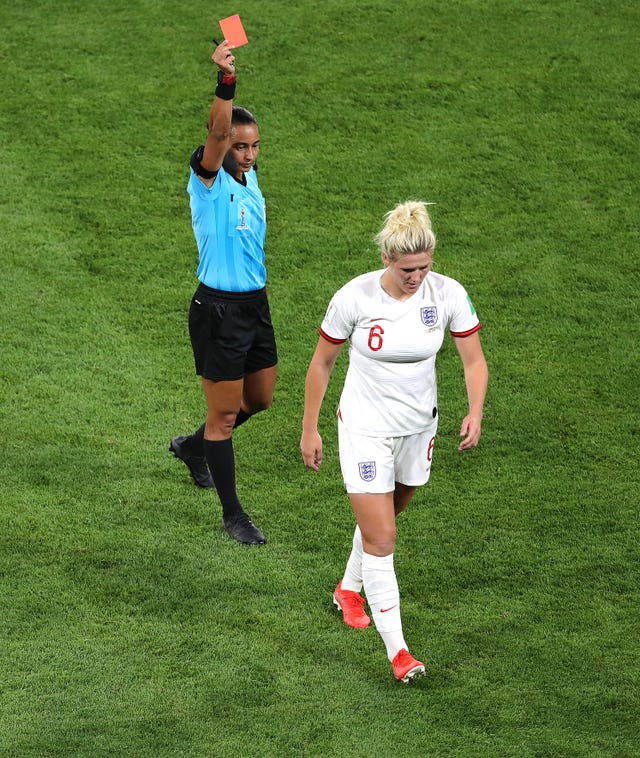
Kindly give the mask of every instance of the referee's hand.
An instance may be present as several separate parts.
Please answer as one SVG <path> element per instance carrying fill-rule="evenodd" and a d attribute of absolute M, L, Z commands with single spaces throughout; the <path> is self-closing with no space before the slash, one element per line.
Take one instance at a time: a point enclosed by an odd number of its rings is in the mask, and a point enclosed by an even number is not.
<path fill-rule="evenodd" d="M 231 51 L 232 49 L 231 45 L 226 40 L 217 46 L 212 55 L 212 59 L 223 73 L 228 74 L 235 74 L 235 57 Z"/>

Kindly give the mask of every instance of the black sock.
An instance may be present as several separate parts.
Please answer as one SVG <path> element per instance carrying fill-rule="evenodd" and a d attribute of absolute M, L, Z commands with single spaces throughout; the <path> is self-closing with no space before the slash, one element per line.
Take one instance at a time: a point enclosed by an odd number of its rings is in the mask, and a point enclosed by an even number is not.
<path fill-rule="evenodd" d="M 234 428 L 238 427 L 250 418 L 252 414 L 245 412 L 241 407 L 237 415 L 236 420 L 234 424 Z"/>
<path fill-rule="evenodd" d="M 185 441 L 186 445 L 193 455 L 200 456 L 204 456 L 204 448 L 203 450 L 205 423 L 203 424 L 191 435 L 189 435 Z"/>
<path fill-rule="evenodd" d="M 187 440 L 185 441 L 189 449 L 195 455 L 200 456 L 204 456 L 204 448 L 203 450 L 205 423 L 203 424 L 191 435 L 189 435 Z M 254 414 L 247 413 L 241 408 L 238 413 L 233 428 L 236 428 L 249 419 Z"/>
<path fill-rule="evenodd" d="M 204 440 L 203 445 L 204 451 L 210 472 L 216 488 L 222 506 L 223 518 L 228 518 L 234 516 L 242 510 L 236 491 L 235 468 L 235 462 L 232 439 L 228 439 L 216 441 Z"/>

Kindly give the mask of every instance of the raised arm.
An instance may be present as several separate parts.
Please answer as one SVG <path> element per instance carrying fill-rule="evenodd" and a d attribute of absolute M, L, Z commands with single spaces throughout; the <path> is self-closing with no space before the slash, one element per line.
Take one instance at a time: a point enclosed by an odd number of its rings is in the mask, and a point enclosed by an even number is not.
<path fill-rule="evenodd" d="M 332 343 L 320 336 L 306 375 L 304 413 L 302 425 L 302 435 L 300 445 L 304 464 L 317 472 L 322 462 L 322 439 L 318 432 L 318 423 L 321 407 L 332 371 L 344 343 Z"/>
<path fill-rule="evenodd" d="M 488 382 L 488 370 L 478 332 L 465 337 L 453 337 L 457 349 L 463 364 L 466 389 L 468 400 L 469 412 L 463 419 L 459 435 L 464 438 L 459 445 L 459 450 L 464 450 L 476 447 L 480 437 L 484 403 Z"/>
<path fill-rule="evenodd" d="M 229 146 L 231 129 L 231 121 L 233 101 L 235 93 L 235 61 L 229 42 L 225 41 L 216 47 L 211 59 L 218 67 L 218 81 L 208 120 L 208 133 L 200 163 L 202 169 L 214 175 L 210 177 L 200 175 L 201 180 L 209 187 L 215 179 L 215 172 L 220 169 Z"/>

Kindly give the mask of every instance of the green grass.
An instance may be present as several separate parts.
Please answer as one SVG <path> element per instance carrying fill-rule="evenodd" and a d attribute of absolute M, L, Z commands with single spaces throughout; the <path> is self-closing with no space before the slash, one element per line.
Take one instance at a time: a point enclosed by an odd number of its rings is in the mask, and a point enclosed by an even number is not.
<path fill-rule="evenodd" d="M 0 401 L 3 439 L 0 472 L 0 753 L 9 756 L 576 756 L 635 756 L 640 752 L 639 533 L 638 272 L 639 7 L 636 2 L 472 0 L 410 4 L 341 1 L 211 3 L 161 0 L 1 1 L 1 94 Z M 439 359 L 441 421 L 432 480 L 401 520 L 396 558 L 407 642 L 428 663 L 428 677 L 407 688 L 394 683 L 376 631 L 344 628 L 329 601 L 349 550 L 352 520 L 340 480 L 333 415 L 347 361 L 337 365 L 324 408 L 325 464 L 318 477 L 303 468 L 298 451 L 304 376 L 327 301 L 340 284 L 379 263 L 371 240 L 386 210 L 412 196 L 435 201 L 436 269 L 465 283 L 478 310 L 492 379 L 481 446 L 465 456 L 455 450 L 465 404 L 461 368 L 449 340 Z M 218 19 L 239 11 L 251 43 L 238 52 L 239 102 L 254 110 L 261 124 L 261 184 L 268 203 L 269 290 L 281 356 L 274 407 L 236 432 L 240 496 L 270 542 L 264 549 L 244 549 L 225 536 L 212 495 L 196 490 L 167 449 L 169 437 L 195 429 L 205 413 L 185 327 L 197 262 L 185 190 L 188 154 L 202 139 L 214 82 L 208 58 Z"/>

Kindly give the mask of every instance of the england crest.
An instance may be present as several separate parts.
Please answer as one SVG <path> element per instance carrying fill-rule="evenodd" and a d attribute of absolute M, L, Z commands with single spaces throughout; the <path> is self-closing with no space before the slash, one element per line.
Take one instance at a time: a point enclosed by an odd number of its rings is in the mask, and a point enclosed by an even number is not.
<path fill-rule="evenodd" d="M 376 465 L 374 461 L 370 461 L 366 462 L 361 462 L 358 464 L 360 476 L 363 481 L 369 482 L 375 479 L 376 473 Z"/>
<path fill-rule="evenodd" d="M 422 323 L 426 326 L 436 326 L 438 318 L 437 311 L 437 306 L 429 306 L 421 308 L 421 317 Z"/>

